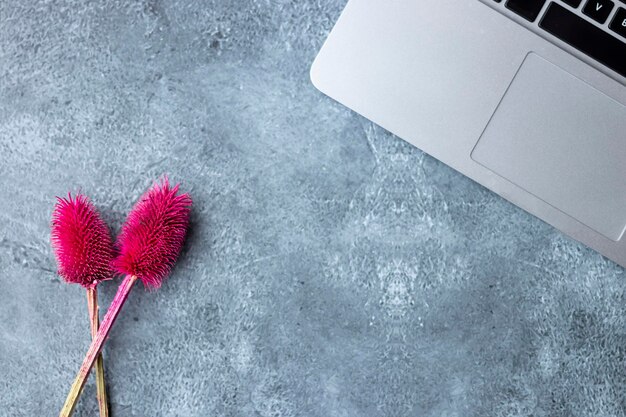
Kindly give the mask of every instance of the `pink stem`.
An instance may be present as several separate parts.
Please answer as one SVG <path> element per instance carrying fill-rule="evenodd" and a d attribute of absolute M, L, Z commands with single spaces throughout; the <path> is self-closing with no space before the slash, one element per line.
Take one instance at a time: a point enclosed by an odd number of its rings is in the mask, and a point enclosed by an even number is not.
<path fill-rule="evenodd" d="M 60 413 L 60 417 L 71 417 L 79 397 L 97 357 L 101 350 L 108 336 L 113 324 L 118 316 L 137 278 L 136 276 L 128 275 L 124 279 L 102 321 L 96 337 L 93 339 L 88 351 L 71 388 L 65 403 Z"/>

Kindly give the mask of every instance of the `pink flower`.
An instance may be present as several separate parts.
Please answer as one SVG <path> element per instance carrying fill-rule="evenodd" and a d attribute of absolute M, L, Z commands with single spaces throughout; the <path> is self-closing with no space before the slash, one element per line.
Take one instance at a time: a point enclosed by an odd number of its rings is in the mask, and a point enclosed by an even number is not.
<path fill-rule="evenodd" d="M 166 177 L 159 183 L 155 183 L 151 189 L 146 192 L 131 210 L 118 238 L 117 243 L 119 254 L 113 262 L 113 266 L 119 273 L 137 276 L 147 288 L 159 288 L 162 282 L 173 266 L 182 248 L 189 222 L 190 210 L 193 201 L 187 193 L 178 195 L 179 184 L 171 187 Z"/>
<path fill-rule="evenodd" d="M 58 266 L 58 272 L 65 281 L 71 283 L 77 283 L 87 288 L 112 277 L 113 273 L 111 266 L 114 251 L 111 237 L 108 229 L 95 207 L 85 195 L 77 194 L 74 198 L 69 193 L 67 198 L 58 198 L 53 212 L 51 228 L 51 239 Z"/>

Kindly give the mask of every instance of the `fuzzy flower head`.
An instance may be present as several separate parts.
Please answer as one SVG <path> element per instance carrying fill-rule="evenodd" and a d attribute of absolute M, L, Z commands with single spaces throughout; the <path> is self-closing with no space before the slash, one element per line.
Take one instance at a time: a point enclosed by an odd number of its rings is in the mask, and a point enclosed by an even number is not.
<path fill-rule="evenodd" d="M 67 198 L 58 198 L 53 212 L 51 227 L 51 240 L 58 266 L 58 274 L 67 282 L 80 284 L 86 288 L 97 284 L 98 282 L 112 278 L 113 272 L 110 265 L 113 257 L 113 243 L 107 226 L 100 216 L 95 207 L 86 196 L 79 194 L 73 197 L 69 193 Z"/>
<path fill-rule="evenodd" d="M 160 183 L 155 183 L 152 188 L 148 190 L 134 206 L 121 230 L 117 243 L 119 254 L 113 262 L 114 268 L 121 274 L 137 276 L 147 288 L 160 288 L 163 280 L 171 270 L 182 248 L 189 223 L 189 219 L 192 200 L 188 194 L 178 194 L 179 185 L 171 186 L 165 177 Z"/>

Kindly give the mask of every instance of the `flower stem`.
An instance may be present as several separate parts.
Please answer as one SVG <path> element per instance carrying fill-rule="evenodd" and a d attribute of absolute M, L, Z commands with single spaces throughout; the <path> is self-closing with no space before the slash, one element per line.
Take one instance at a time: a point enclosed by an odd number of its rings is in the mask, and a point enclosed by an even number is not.
<path fill-rule="evenodd" d="M 100 417 L 109 417 L 107 395 L 106 390 L 103 359 L 101 351 L 97 356 L 95 364 L 95 371 L 97 395 Z M 87 289 L 87 296 L 92 339 L 95 339 L 99 328 L 99 310 L 96 285 Z"/>
<path fill-rule="evenodd" d="M 90 371 L 94 364 L 114 323 L 120 312 L 122 307 L 128 296 L 133 285 L 138 280 L 136 276 L 129 275 L 125 277 L 104 317 L 100 327 L 88 350 L 80 369 L 73 383 L 67 398 L 59 416 L 62 417 L 70 417 L 72 414 Z"/>

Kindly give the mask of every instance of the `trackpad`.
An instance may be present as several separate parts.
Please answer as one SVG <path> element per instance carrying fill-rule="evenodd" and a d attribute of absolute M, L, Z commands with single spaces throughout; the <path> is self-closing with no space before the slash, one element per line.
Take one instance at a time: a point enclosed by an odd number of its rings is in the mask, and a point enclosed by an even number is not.
<path fill-rule="evenodd" d="M 531 52 L 524 62 L 472 153 L 472 159 L 592 229 L 614 241 L 620 240 L 626 228 L 626 107 L 572 75 Z"/>

